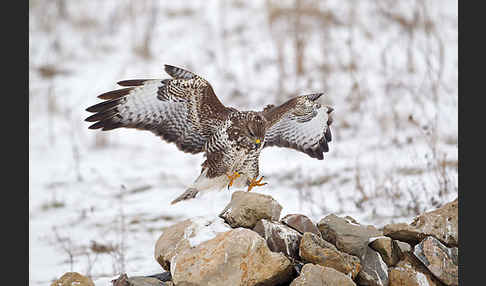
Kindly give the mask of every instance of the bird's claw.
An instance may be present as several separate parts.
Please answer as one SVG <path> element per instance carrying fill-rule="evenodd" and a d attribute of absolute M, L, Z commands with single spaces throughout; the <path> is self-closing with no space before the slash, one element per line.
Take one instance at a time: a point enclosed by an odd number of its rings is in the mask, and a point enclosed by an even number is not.
<path fill-rule="evenodd" d="M 239 173 L 235 171 L 232 175 L 230 175 L 226 174 L 226 175 L 230 181 L 228 184 L 227 188 L 229 191 L 229 189 L 232 185 L 233 184 L 235 179 L 236 179 L 241 176 L 240 175 Z"/>
<path fill-rule="evenodd" d="M 260 182 L 263 180 L 264 176 L 262 176 L 262 178 L 261 176 L 259 180 L 255 179 L 258 177 L 253 178 L 248 187 L 247 192 L 250 192 L 253 187 L 258 186 L 262 186 L 267 184 L 266 182 L 262 183 Z"/>

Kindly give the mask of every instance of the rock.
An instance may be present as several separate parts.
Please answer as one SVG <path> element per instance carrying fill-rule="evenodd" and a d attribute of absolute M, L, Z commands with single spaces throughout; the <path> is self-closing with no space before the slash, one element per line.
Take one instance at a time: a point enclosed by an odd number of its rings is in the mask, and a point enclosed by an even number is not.
<path fill-rule="evenodd" d="M 345 274 L 350 276 L 353 280 L 360 271 L 361 267 L 359 258 L 340 251 L 333 245 L 314 234 L 306 231 L 303 236 L 300 245 L 300 255 L 303 261 L 323 266 L 332 268 Z"/>
<path fill-rule="evenodd" d="M 293 260 L 292 263 L 295 270 L 295 272 L 298 276 L 301 273 L 302 269 L 305 264 L 305 263 L 299 260 Z"/>
<path fill-rule="evenodd" d="M 389 286 L 422 286 L 426 285 L 431 286 L 436 286 L 443 285 L 440 281 L 435 278 L 420 262 L 409 253 L 405 253 L 403 259 L 394 267 L 389 267 Z"/>
<path fill-rule="evenodd" d="M 349 217 L 342 218 L 332 214 L 331 214 L 320 220 L 317 226 L 325 240 L 333 244 L 341 251 L 357 256 L 361 259 L 364 254 L 365 254 L 368 247 L 369 238 L 374 237 L 383 236 L 382 232 L 378 230 L 373 226 L 366 226 L 358 224 L 355 220 Z"/>
<path fill-rule="evenodd" d="M 169 271 L 161 273 L 147 276 L 149 277 L 158 278 L 156 279 L 160 280 L 164 282 L 173 280 L 172 279 L 171 274 Z"/>
<path fill-rule="evenodd" d="M 266 219 L 272 221 L 277 221 L 279 220 L 282 207 L 277 201 L 270 196 L 256 193 L 241 191 L 237 191 L 232 194 L 231 201 L 222 212 L 219 216 L 225 220 L 232 228 L 243 227 L 252 229 L 260 219 Z"/>
<path fill-rule="evenodd" d="M 112 280 L 113 286 L 165 286 L 174 285 L 170 282 L 163 282 L 156 278 L 152 277 L 138 276 L 128 278 L 127 274 L 122 274 L 116 279 Z"/>
<path fill-rule="evenodd" d="M 116 279 L 111 280 L 113 286 L 129 286 L 128 277 L 126 273 L 122 273 L 124 274 L 120 274 L 120 276 Z"/>
<path fill-rule="evenodd" d="M 281 221 L 282 223 L 298 231 L 302 234 L 306 232 L 310 232 L 315 234 L 321 237 L 321 234 L 319 230 L 315 224 L 307 216 L 299 214 L 289 214 L 282 218 Z"/>
<path fill-rule="evenodd" d="M 458 285 L 459 281 L 458 274 L 458 247 L 448 248 L 435 238 L 430 235 L 415 246 L 413 254 L 429 269 L 431 273 L 446 285 Z"/>
<path fill-rule="evenodd" d="M 379 237 L 375 239 L 369 239 L 372 240 L 369 245 L 372 249 L 376 250 L 381 256 L 383 260 L 388 266 L 392 266 L 396 265 L 402 257 L 402 253 L 400 248 L 396 240 L 394 240 L 389 237 Z"/>
<path fill-rule="evenodd" d="M 406 223 L 395 223 L 391 224 L 385 225 L 383 229 L 384 235 L 400 241 L 406 242 L 414 245 L 418 243 L 427 236 L 427 235 L 414 227 Z"/>
<path fill-rule="evenodd" d="M 81 286 L 94 286 L 94 282 L 88 277 L 82 275 L 76 272 L 67 272 L 58 279 L 56 281 L 52 282 L 51 286 L 70 286 L 74 285 Z"/>
<path fill-rule="evenodd" d="M 290 286 L 351 286 L 356 285 L 351 278 L 336 270 L 332 268 L 318 265 L 310 264 L 305 264 L 299 277 L 293 280 Z"/>
<path fill-rule="evenodd" d="M 411 251 L 411 247 L 408 243 L 396 240 L 394 240 L 397 244 L 400 249 L 401 253 L 401 260 L 403 257 L 404 253 L 409 252 Z"/>
<path fill-rule="evenodd" d="M 155 278 L 151 277 L 136 276 L 136 277 L 127 278 L 129 283 L 127 286 L 167 286 L 172 282 L 166 283 L 168 282 L 163 282 Z"/>
<path fill-rule="evenodd" d="M 152 277 L 137 276 L 128 278 L 129 285 L 127 286 L 168 286 L 173 283 L 169 282 L 163 282 L 158 279 Z"/>
<path fill-rule="evenodd" d="M 433 236 L 438 239 L 444 244 L 449 247 L 454 247 L 458 246 L 458 198 L 440 208 L 430 212 L 427 212 L 415 218 L 411 224 L 402 223 L 390 224 L 385 226 L 383 231 L 385 235 L 397 240 L 404 241 L 414 245 L 418 243 L 427 236 Z"/>
<path fill-rule="evenodd" d="M 190 247 L 189 242 L 185 236 L 186 227 L 187 229 L 192 223 L 190 219 L 187 219 L 169 227 L 163 231 L 163 232 L 156 243 L 154 255 L 157 262 L 166 270 L 170 270 L 170 261 L 173 256 L 178 252 L 182 250 L 186 249 Z"/>
<path fill-rule="evenodd" d="M 178 254 L 172 258 L 171 265 L 172 281 L 177 285 L 275 285 L 286 282 L 290 282 L 294 271 L 291 262 L 283 254 L 270 251 L 265 240 L 254 231 L 243 228 L 238 228 L 219 234 L 214 238 Z"/>
<path fill-rule="evenodd" d="M 371 248 L 367 246 L 364 256 L 361 260 L 361 264 L 362 268 L 358 274 L 357 283 L 363 286 L 381 286 L 388 285 L 388 268 L 382 259 L 379 253 L 375 251 Z"/>
<path fill-rule="evenodd" d="M 253 230 L 259 234 L 265 239 L 270 250 L 274 252 L 280 252 L 292 258 L 300 260 L 299 251 L 299 247 L 302 236 L 299 232 L 287 226 L 277 222 L 273 222 L 263 219 L 258 221 Z"/>
<path fill-rule="evenodd" d="M 155 245 L 154 255 L 157 262 L 166 270 L 170 270 L 170 261 L 176 254 L 199 244 L 216 236 L 216 234 L 227 231 L 231 229 L 222 219 L 218 218 L 211 220 L 201 217 L 196 217 L 196 218 L 185 220 L 169 227 L 162 233 Z"/>

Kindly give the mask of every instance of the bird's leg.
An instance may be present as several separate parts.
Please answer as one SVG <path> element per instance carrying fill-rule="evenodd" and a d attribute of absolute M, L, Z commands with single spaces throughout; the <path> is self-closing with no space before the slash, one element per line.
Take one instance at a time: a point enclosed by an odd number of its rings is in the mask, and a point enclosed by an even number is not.
<path fill-rule="evenodd" d="M 230 175 L 226 174 L 226 175 L 230 181 L 227 188 L 229 189 L 232 185 L 235 179 L 241 176 L 240 175 L 236 170 L 232 175 Z"/>
<path fill-rule="evenodd" d="M 250 183 L 247 190 L 248 192 L 251 191 L 252 188 L 256 186 L 262 186 L 268 184 L 265 182 L 266 183 L 261 183 L 261 182 L 264 177 L 263 175 L 261 178 L 257 180 L 256 178 L 258 177 L 253 178 Z"/>

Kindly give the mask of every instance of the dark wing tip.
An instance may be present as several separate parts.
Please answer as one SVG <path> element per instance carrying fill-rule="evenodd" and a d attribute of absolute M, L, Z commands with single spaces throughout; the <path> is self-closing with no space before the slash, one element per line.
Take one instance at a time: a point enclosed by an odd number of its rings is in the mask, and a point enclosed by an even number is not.
<path fill-rule="evenodd" d="M 309 94 L 305 96 L 310 100 L 314 101 L 321 97 L 324 93 L 315 93 L 313 94 Z"/>
<path fill-rule="evenodd" d="M 320 147 L 319 151 L 325 152 L 329 152 L 329 147 L 328 142 L 325 137 L 326 136 L 322 137 L 319 143 Z"/>
<path fill-rule="evenodd" d="M 318 159 L 319 160 L 323 160 L 324 157 L 323 152 L 320 148 L 318 149 L 312 149 L 304 150 L 304 152 L 312 158 Z"/>
<path fill-rule="evenodd" d="M 107 109 L 107 110 L 96 113 L 86 118 L 85 121 L 90 122 L 94 122 L 106 119 L 118 114 L 118 110 L 115 108 L 110 108 L 112 109 Z"/>
<path fill-rule="evenodd" d="M 332 140 L 332 135 L 330 127 L 328 126 L 325 132 L 325 139 L 328 141 L 326 142 L 331 142 Z"/>
<path fill-rule="evenodd" d="M 98 129 L 102 128 L 102 132 L 103 131 L 114 129 L 121 127 L 123 124 L 119 121 L 120 117 L 118 107 L 118 105 L 124 103 L 124 98 L 114 98 L 116 99 L 107 100 L 102 102 L 86 108 L 86 111 L 96 113 L 86 118 L 85 121 L 90 122 L 96 122 L 87 128 L 89 129 Z"/>
<path fill-rule="evenodd" d="M 176 74 L 177 71 L 181 69 L 177 67 L 172 65 L 166 64 L 164 64 L 164 69 L 166 73 L 174 77 L 173 75 Z"/>
<path fill-rule="evenodd" d="M 331 141 L 330 134 L 330 129 L 328 128 L 321 139 L 312 147 L 307 149 L 300 149 L 311 157 L 319 160 L 323 160 L 324 158 L 324 153 L 330 152 L 329 151 L 329 144 L 327 144 Z"/>
<path fill-rule="evenodd" d="M 169 71 L 167 70 L 172 70 L 178 68 L 172 65 L 166 64 L 164 64 L 164 69 L 167 73 Z"/>
<path fill-rule="evenodd" d="M 102 102 L 86 108 L 86 111 L 91 112 L 99 112 L 107 110 L 112 108 L 118 105 L 122 102 L 123 99 L 121 98 L 115 98 L 117 99 L 113 99 L 105 101 Z"/>
<path fill-rule="evenodd" d="M 105 100 L 112 99 L 116 99 L 124 96 L 129 94 L 133 87 L 129 87 L 127 88 L 119 89 L 107 92 L 104 93 L 97 96 L 98 98 L 103 99 L 107 99 Z"/>
<path fill-rule="evenodd" d="M 126 80 L 118 81 L 117 84 L 121 86 L 138 86 L 142 85 L 147 81 L 149 81 L 149 79 L 135 79 L 131 80 Z"/>
<path fill-rule="evenodd" d="M 88 129 L 99 129 L 103 127 L 101 123 L 99 122 L 97 122 L 93 124 L 88 127 Z"/>
<path fill-rule="evenodd" d="M 98 129 L 102 128 L 102 131 L 106 131 L 116 129 L 124 126 L 123 125 L 121 122 L 120 122 L 113 120 L 113 116 L 112 118 L 108 118 L 97 122 L 89 126 L 88 129 Z"/>

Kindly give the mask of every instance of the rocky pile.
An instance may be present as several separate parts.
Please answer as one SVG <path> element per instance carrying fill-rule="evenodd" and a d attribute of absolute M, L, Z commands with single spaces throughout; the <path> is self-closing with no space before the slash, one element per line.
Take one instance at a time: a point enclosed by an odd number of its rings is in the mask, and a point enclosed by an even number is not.
<path fill-rule="evenodd" d="M 168 228 L 162 233 L 155 246 L 155 259 L 166 272 L 148 277 L 128 277 L 125 273 L 113 281 L 113 286 L 192 285 L 350 285 L 458 285 L 458 199 L 436 210 L 419 215 L 411 224 L 388 224 L 382 230 L 370 225 L 362 225 L 351 217 L 329 214 L 316 223 L 302 214 L 290 214 L 280 219 L 282 206 L 269 195 L 238 191 L 233 193 L 231 201 L 218 217 L 213 219 L 197 218 L 182 221 Z"/>

